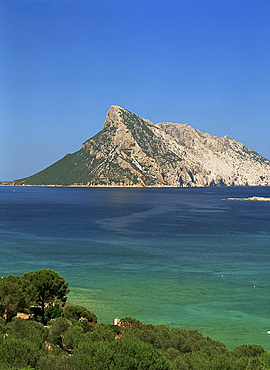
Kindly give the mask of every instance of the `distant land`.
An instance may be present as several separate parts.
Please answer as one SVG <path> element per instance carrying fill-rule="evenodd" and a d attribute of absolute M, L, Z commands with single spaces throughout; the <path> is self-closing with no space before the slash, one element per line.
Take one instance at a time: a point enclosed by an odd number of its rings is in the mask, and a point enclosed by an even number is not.
<path fill-rule="evenodd" d="M 261 201 L 265 202 L 266 201 L 270 201 L 270 197 L 264 197 L 252 196 L 254 197 L 242 198 L 227 198 L 227 200 L 231 200 L 246 201 Z"/>
<path fill-rule="evenodd" d="M 43 170 L 31 176 L 11 182 L 9 185 L 82 186 L 95 186 L 180 187 L 231 186 L 270 186 L 270 161 L 237 141 L 227 136 L 219 137 L 204 133 L 185 124 L 172 123 L 168 122 L 155 124 L 148 120 L 140 117 L 119 106 L 113 105 L 108 111 L 105 122 L 100 132 L 90 139 L 84 142 L 80 150 L 72 154 L 67 154 L 60 160 Z"/>

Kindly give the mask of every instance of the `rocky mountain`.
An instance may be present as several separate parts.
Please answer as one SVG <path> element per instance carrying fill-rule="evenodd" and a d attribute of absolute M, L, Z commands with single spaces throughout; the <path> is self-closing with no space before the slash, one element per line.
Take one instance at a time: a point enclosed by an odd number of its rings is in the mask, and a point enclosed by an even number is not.
<path fill-rule="evenodd" d="M 114 105 L 108 111 L 105 122 L 101 131 L 83 144 L 80 150 L 72 154 L 68 154 L 60 160 L 44 170 L 32 176 L 19 180 L 14 181 L 14 185 L 59 185 L 66 186 L 70 185 L 99 186 L 163 186 L 178 187 L 213 186 L 270 185 L 270 161 L 233 139 L 226 136 L 220 138 L 194 129 L 186 124 L 168 123 L 161 123 L 155 124 L 132 113 L 121 107 Z"/>

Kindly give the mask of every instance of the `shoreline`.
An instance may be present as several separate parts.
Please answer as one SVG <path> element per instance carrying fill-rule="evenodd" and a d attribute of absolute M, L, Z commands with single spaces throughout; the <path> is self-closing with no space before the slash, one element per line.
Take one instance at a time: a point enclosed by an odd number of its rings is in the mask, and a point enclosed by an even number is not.
<path fill-rule="evenodd" d="M 155 186 L 131 185 L 92 185 L 74 184 L 70 185 L 48 184 L 17 184 L 5 182 L 0 182 L 0 186 L 13 187 L 34 187 L 67 188 L 136 188 L 140 189 L 145 188 L 169 188 L 173 189 L 184 188 L 238 188 L 250 188 L 259 187 L 261 188 L 270 187 L 270 185 L 237 185 L 231 186 L 233 185 L 217 186 L 177 186 L 159 185 Z M 270 200 L 270 198 L 253 196 L 248 198 L 226 198 L 226 200 L 238 200 L 259 201 L 262 199 L 251 199 L 254 198 L 265 198 L 266 200 Z"/>

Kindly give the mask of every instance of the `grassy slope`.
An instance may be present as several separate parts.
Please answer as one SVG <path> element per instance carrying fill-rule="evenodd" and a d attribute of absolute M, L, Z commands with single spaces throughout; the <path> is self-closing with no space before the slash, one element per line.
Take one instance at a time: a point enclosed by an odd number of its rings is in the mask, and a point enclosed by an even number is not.
<path fill-rule="evenodd" d="M 64 157 L 52 165 L 45 169 L 32 176 L 21 179 L 14 182 L 17 185 L 25 184 L 32 185 L 49 185 L 53 184 L 60 185 L 70 185 L 75 183 L 82 184 L 86 183 L 90 179 L 89 175 L 89 171 L 87 165 L 89 154 L 84 150 L 82 149 L 72 154 L 69 154 Z"/>

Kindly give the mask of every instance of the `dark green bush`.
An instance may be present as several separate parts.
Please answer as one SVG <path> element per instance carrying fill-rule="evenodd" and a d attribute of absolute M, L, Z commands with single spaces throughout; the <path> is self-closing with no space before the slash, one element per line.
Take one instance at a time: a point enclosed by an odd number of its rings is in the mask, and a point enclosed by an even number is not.
<path fill-rule="evenodd" d="M 70 305 L 72 306 L 67 306 L 64 311 L 64 317 L 68 319 L 74 319 L 78 320 L 81 318 L 87 319 L 89 323 L 97 323 L 97 319 L 96 315 L 85 308 L 85 307 L 77 305 Z"/>
<path fill-rule="evenodd" d="M 161 351 L 155 349 L 150 345 L 146 343 L 134 341 L 122 341 L 121 339 L 116 341 L 101 341 L 95 342 L 89 341 L 80 343 L 78 347 L 74 351 L 71 361 L 72 369 L 77 370 L 93 369 L 97 370 L 102 369 L 147 369 L 158 370 L 162 369 L 164 370 L 173 368 L 172 366 Z"/>
<path fill-rule="evenodd" d="M 63 345 L 66 349 L 73 350 L 80 342 L 84 340 L 85 337 L 83 328 L 80 326 L 71 326 L 63 333 L 62 337 L 62 341 Z"/>
<path fill-rule="evenodd" d="M 39 348 L 43 348 L 48 335 L 48 329 L 44 328 L 42 324 L 34 321 L 30 321 L 19 318 L 13 318 L 11 322 L 7 325 L 7 329 L 8 337 L 12 337 L 28 341 L 34 343 Z"/>
<path fill-rule="evenodd" d="M 37 370 L 69 370 L 70 368 L 70 356 L 68 353 L 61 350 L 58 347 L 52 346 L 51 350 L 49 351 L 44 352 L 39 359 L 39 360 L 35 368 Z"/>
<path fill-rule="evenodd" d="M 93 328 L 93 329 L 86 334 L 86 336 L 89 340 L 94 341 L 114 341 L 115 339 L 115 332 L 109 325 L 101 324 L 101 325 L 94 327 Z"/>
<path fill-rule="evenodd" d="M 63 343 L 63 338 L 66 332 L 72 325 L 66 318 L 62 317 L 55 319 L 49 329 L 48 342 L 60 346 L 58 347 L 62 347 Z"/>
<path fill-rule="evenodd" d="M 51 321 L 49 320 L 53 319 L 64 316 L 63 315 L 63 308 L 62 310 L 58 304 L 56 305 L 52 305 L 46 308 L 45 311 L 44 315 L 45 319 L 46 322 Z"/>
<path fill-rule="evenodd" d="M 7 367 L 7 369 L 17 368 L 19 369 L 25 367 L 35 367 L 41 353 L 38 346 L 33 343 L 29 341 L 24 340 L 11 337 L 7 337 L 0 340 L 0 362 L 1 360 L 0 367 L 1 369 Z"/>
<path fill-rule="evenodd" d="M 264 348 L 262 346 L 253 344 L 255 345 L 245 345 L 237 346 L 233 349 L 232 354 L 233 355 L 236 357 L 255 357 L 259 356 L 265 352 Z"/>

